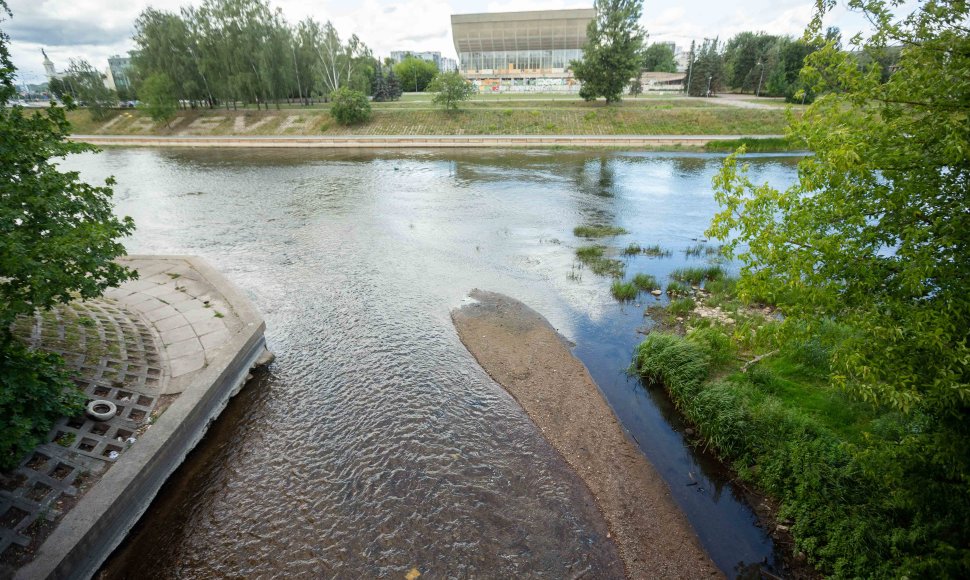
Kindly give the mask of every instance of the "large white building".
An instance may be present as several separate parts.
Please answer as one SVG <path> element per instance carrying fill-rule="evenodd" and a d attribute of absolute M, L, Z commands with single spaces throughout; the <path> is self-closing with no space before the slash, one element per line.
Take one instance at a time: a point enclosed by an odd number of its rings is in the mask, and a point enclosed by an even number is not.
<path fill-rule="evenodd" d="M 451 15 L 453 36 L 459 59 L 459 71 L 478 86 L 480 91 L 494 92 L 507 91 L 578 91 L 578 83 L 568 69 L 570 62 L 581 58 L 588 26 L 595 16 L 595 9 L 558 10 Z"/>

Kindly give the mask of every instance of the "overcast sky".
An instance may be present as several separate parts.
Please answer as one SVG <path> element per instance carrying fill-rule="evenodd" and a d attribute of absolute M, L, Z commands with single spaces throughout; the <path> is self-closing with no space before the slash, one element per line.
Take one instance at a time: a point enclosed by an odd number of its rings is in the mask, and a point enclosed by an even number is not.
<path fill-rule="evenodd" d="M 37 83 L 45 81 L 40 50 L 44 47 L 59 71 L 67 68 L 69 58 L 85 58 L 99 68 L 106 68 L 108 55 L 123 54 L 134 47 L 131 37 L 134 20 L 146 6 L 175 11 L 181 6 L 201 4 L 201 0 L 8 0 L 14 16 L 0 24 L 11 38 L 11 52 L 22 81 Z M 439 51 L 444 55 L 456 57 L 450 30 L 450 14 L 463 13 L 592 7 L 592 1 L 544 0 L 272 0 L 270 5 L 281 7 L 288 22 L 294 23 L 309 15 L 320 21 L 331 20 L 343 37 L 355 32 L 379 56 L 387 56 L 391 50 Z M 690 40 L 719 35 L 723 40 L 742 30 L 765 31 L 775 34 L 800 35 L 811 17 L 813 0 L 745 0 L 730 2 L 719 0 L 681 0 L 677 2 L 646 0 L 643 23 L 650 35 L 650 41 L 670 41 L 689 46 Z M 826 24 L 838 25 L 846 35 L 865 29 L 864 18 L 839 7 Z"/>

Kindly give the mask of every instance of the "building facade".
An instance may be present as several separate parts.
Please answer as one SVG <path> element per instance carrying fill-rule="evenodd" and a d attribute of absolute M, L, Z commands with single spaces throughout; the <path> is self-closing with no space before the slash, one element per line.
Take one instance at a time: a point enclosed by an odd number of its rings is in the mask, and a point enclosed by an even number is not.
<path fill-rule="evenodd" d="M 108 58 L 109 70 L 108 76 L 112 81 L 112 86 L 108 87 L 120 92 L 129 92 L 131 88 L 130 70 L 131 68 L 131 58 L 127 56 L 114 55 Z"/>
<path fill-rule="evenodd" d="M 576 91 L 579 86 L 568 69 L 570 62 L 581 58 L 588 25 L 596 15 L 593 9 L 561 10 L 451 15 L 453 36 L 459 59 L 459 71 L 483 92 Z"/>

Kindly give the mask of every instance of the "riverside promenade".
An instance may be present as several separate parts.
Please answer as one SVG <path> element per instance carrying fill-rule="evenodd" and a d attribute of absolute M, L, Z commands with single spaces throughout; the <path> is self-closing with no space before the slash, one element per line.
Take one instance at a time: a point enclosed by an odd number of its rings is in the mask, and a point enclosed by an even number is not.
<path fill-rule="evenodd" d="M 728 141 L 742 139 L 767 139 L 784 137 L 780 135 L 358 135 L 336 136 L 210 136 L 71 135 L 72 140 L 100 146 L 195 147 L 278 148 L 463 148 L 558 147 L 659 148 L 671 147 L 682 148 L 700 148 L 713 141 Z"/>
<path fill-rule="evenodd" d="M 140 278 L 108 291 L 102 299 L 68 304 L 17 323 L 14 332 L 34 347 L 61 354 L 86 397 L 110 402 L 115 408 L 114 417 L 100 422 L 84 415 L 58 420 L 47 439 L 13 471 L 0 474 L 0 577 L 30 578 L 89 578 L 138 520 L 164 482 L 196 444 L 233 395 L 244 385 L 252 368 L 271 361 L 263 335 L 265 324 L 251 303 L 233 285 L 201 259 L 183 256 L 131 256 L 122 261 L 137 272 Z"/>

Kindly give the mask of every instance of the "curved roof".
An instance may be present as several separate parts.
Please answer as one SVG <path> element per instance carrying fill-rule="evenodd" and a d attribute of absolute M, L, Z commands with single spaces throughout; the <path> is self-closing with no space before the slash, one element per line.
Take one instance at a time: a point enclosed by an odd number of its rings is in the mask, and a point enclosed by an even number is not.
<path fill-rule="evenodd" d="M 586 42 L 586 26 L 595 16 L 595 9 L 560 10 L 451 15 L 454 43 L 458 53 L 490 51 L 525 50 L 578 49 Z"/>

